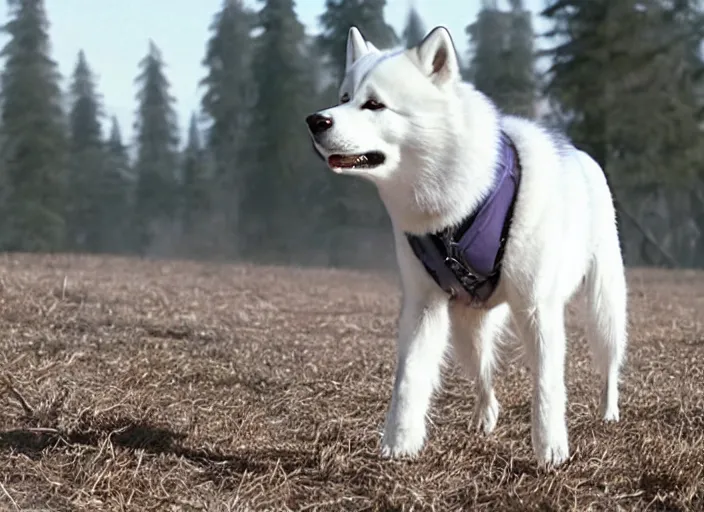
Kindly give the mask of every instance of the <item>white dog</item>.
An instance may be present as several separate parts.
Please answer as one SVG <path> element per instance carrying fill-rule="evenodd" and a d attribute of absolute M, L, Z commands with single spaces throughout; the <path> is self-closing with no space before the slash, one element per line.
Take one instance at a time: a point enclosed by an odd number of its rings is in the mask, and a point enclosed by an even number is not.
<path fill-rule="evenodd" d="M 315 148 L 334 172 L 364 177 L 375 184 L 392 220 L 404 301 L 399 322 L 397 371 L 382 440 L 382 453 L 387 456 L 417 455 L 426 440 L 426 417 L 433 392 L 440 384 L 440 367 L 449 344 L 474 379 L 477 396 L 474 424 L 488 434 L 496 427 L 499 408 L 492 382 L 501 340 L 509 329 L 521 340 L 533 379 L 532 412 L 532 443 L 538 462 L 557 465 L 569 458 L 564 374 L 566 341 L 564 311 L 569 298 L 585 283 L 588 303 L 588 333 L 595 366 L 602 378 L 600 413 L 605 421 L 618 421 L 618 381 L 627 341 L 627 290 L 612 198 L 602 170 L 591 157 L 527 119 L 501 115 L 486 96 L 461 80 L 455 49 L 449 33 L 442 27 L 435 28 L 415 49 L 380 52 L 353 27 L 348 36 L 346 72 L 340 91 L 340 104 L 306 118 Z"/>

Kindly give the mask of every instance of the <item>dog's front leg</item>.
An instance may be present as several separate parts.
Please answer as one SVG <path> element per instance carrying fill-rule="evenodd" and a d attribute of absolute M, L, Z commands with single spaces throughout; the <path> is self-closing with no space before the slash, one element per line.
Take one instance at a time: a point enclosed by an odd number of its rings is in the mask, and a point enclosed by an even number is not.
<path fill-rule="evenodd" d="M 382 443 L 382 452 L 384 456 L 398 457 L 407 455 L 414 456 L 420 451 L 425 441 L 426 431 L 425 417 L 430 404 L 433 392 L 440 383 L 440 367 L 448 342 L 450 325 L 447 298 L 433 294 L 429 299 L 421 300 L 416 297 L 405 297 L 399 323 L 397 367 L 391 403 L 387 414 Z"/>

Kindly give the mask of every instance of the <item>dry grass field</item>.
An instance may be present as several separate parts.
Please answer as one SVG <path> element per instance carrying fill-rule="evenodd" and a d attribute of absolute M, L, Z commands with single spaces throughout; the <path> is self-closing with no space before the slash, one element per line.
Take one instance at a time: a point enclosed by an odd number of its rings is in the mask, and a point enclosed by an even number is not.
<path fill-rule="evenodd" d="M 537 470 L 530 449 L 529 376 L 519 364 L 507 367 L 496 380 L 502 410 L 497 429 L 488 439 L 468 429 L 474 400 L 471 384 L 452 364 L 447 367 L 443 387 L 432 406 L 429 441 L 417 460 L 388 461 L 379 457 L 380 429 L 391 391 L 395 352 L 395 327 L 399 296 L 394 276 L 326 270 L 271 268 L 94 257 L 9 255 L 0 257 L 0 363 L 3 393 L 0 408 L 0 510 L 91 511 L 370 510 L 704 511 L 704 272 L 630 270 L 630 344 L 622 388 L 621 423 L 602 425 L 596 413 L 597 388 L 585 348 L 580 296 L 569 308 L 568 393 L 571 460 L 558 470 Z"/>

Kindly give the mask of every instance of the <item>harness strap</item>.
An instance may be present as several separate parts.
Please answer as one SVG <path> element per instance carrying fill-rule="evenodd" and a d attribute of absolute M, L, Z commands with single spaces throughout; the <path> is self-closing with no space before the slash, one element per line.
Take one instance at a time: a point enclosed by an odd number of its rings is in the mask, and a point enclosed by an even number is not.
<path fill-rule="evenodd" d="M 406 233 L 407 240 L 414 253 L 437 284 L 453 299 L 460 299 L 472 305 L 480 306 L 489 299 L 497 287 L 506 244 L 511 225 L 520 179 L 520 167 L 517 150 L 508 136 L 502 130 L 500 153 L 495 184 L 485 201 L 458 226 L 447 228 L 439 232 L 419 236 Z"/>

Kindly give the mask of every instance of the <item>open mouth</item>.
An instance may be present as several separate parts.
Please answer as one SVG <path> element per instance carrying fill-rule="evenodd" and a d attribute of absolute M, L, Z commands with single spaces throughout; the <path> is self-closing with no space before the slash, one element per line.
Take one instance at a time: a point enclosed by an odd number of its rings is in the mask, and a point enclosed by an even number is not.
<path fill-rule="evenodd" d="M 333 155 L 328 158 L 329 167 L 343 169 L 366 169 L 376 167 L 382 165 L 385 161 L 385 156 L 379 152 L 368 152 L 368 153 L 353 155 Z"/>

